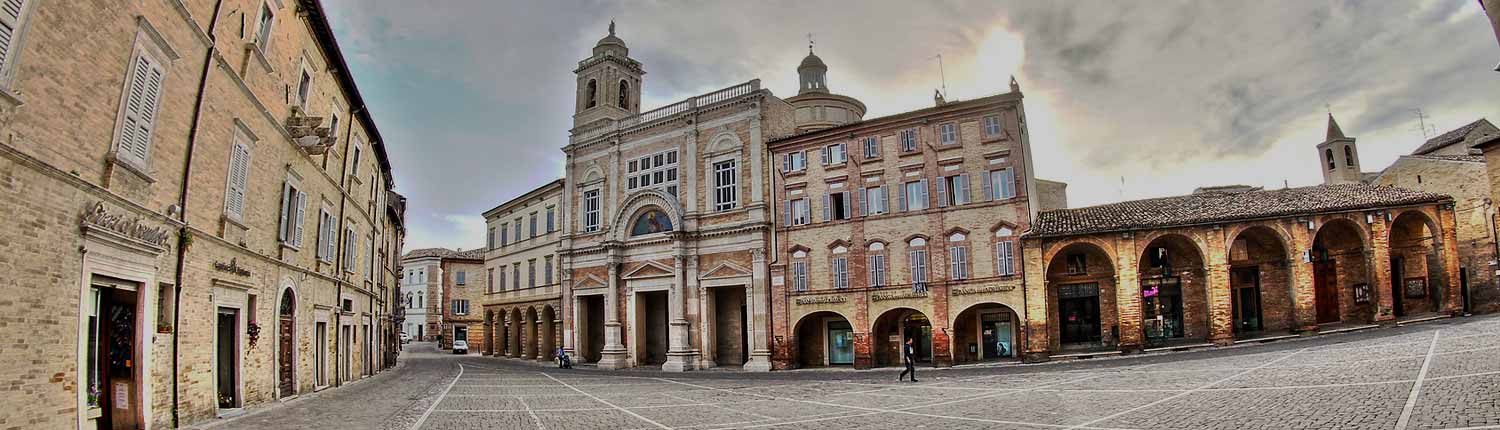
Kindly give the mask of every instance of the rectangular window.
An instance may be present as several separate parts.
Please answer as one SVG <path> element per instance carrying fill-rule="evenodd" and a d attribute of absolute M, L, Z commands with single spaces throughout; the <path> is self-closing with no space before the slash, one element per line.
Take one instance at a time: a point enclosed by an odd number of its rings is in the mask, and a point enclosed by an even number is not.
<path fill-rule="evenodd" d="M 251 160 L 251 155 L 248 140 L 243 131 L 236 130 L 235 137 L 235 142 L 231 150 L 231 156 L 229 163 L 225 202 L 225 213 L 228 218 L 237 221 L 243 220 L 243 215 L 246 199 L 246 192 Z"/>
<path fill-rule="evenodd" d="M 883 287 L 887 285 L 886 276 L 886 256 L 883 254 L 872 254 L 867 257 L 869 274 L 869 283 L 870 287 Z"/>
<path fill-rule="evenodd" d="M 136 57 L 130 70 L 120 114 L 121 118 L 120 128 L 116 140 L 116 157 L 144 171 L 148 164 L 154 123 L 160 100 L 165 70 L 159 61 L 149 54 L 145 48 L 139 47 L 136 51 Z M 4 2 L 7 8 L 11 7 L 12 2 Z"/>
<path fill-rule="evenodd" d="M 300 247 L 302 243 L 302 228 L 306 203 L 306 193 L 298 189 L 298 185 L 289 181 L 284 183 L 279 224 L 279 239 L 283 244 L 294 247 Z"/>
<path fill-rule="evenodd" d="M 791 215 L 791 225 L 804 225 L 810 223 L 810 211 L 808 199 L 796 199 L 789 202 L 790 207 L 789 211 Z"/>
<path fill-rule="evenodd" d="M 520 280 L 521 280 L 520 271 L 520 263 L 513 263 L 512 268 L 512 277 L 513 289 L 519 290 L 521 285 Z"/>
<path fill-rule="evenodd" d="M 997 271 L 999 275 L 1016 275 L 1014 248 L 1014 242 L 1007 240 L 996 243 L 996 250 Z"/>
<path fill-rule="evenodd" d="M 461 286 L 466 284 L 466 271 L 457 271 L 455 275 L 455 280 L 456 284 Z"/>
<path fill-rule="evenodd" d="M 353 273 L 355 268 L 355 263 L 357 255 L 357 239 L 354 231 L 353 226 L 348 226 L 345 231 L 344 244 L 344 270 L 349 273 Z"/>
<path fill-rule="evenodd" d="M 361 149 L 362 139 L 356 138 L 352 144 L 352 154 L 351 163 L 352 175 L 358 177 L 360 168 Z"/>
<path fill-rule="evenodd" d="M 367 269 L 364 274 L 365 281 L 371 280 L 375 272 L 375 241 L 373 236 L 367 236 L 366 260 L 367 264 Z"/>
<path fill-rule="evenodd" d="M 528 287 L 533 288 L 537 286 L 536 281 L 536 259 L 528 260 Z"/>
<path fill-rule="evenodd" d="M 883 214 L 888 212 L 886 191 L 886 187 L 869 187 L 864 190 L 864 198 L 861 202 L 861 213 L 867 215 Z"/>
<path fill-rule="evenodd" d="M 842 143 L 830 145 L 823 148 L 822 157 L 822 164 L 827 165 L 834 165 L 846 163 L 847 159 L 846 145 Z"/>
<path fill-rule="evenodd" d="M 452 301 L 452 313 L 455 315 L 467 315 L 470 309 L 469 304 L 469 300 L 461 299 L 456 299 Z"/>
<path fill-rule="evenodd" d="M 531 213 L 528 220 L 529 226 L 529 237 L 534 238 L 538 235 L 538 213 Z"/>
<path fill-rule="evenodd" d="M 871 137 L 866 137 L 863 142 L 864 158 L 869 159 L 880 158 L 880 146 L 878 137 Z"/>
<path fill-rule="evenodd" d="M 852 217 L 851 204 L 851 198 L 849 192 L 838 192 L 825 195 L 824 200 L 824 221 L 845 220 Z"/>
<path fill-rule="evenodd" d="M 986 137 L 997 137 L 1001 135 L 1002 129 L 1000 119 L 998 115 L 991 115 L 983 118 L 983 126 Z"/>
<path fill-rule="evenodd" d="M 327 262 L 332 260 L 335 250 L 333 245 L 337 242 L 334 236 L 335 231 L 332 215 L 325 209 L 320 209 L 318 235 L 319 233 L 317 256 L 319 260 Z"/>
<path fill-rule="evenodd" d="M 669 185 L 675 185 L 677 178 L 677 151 L 674 149 L 642 157 L 630 163 L 635 167 L 631 173 L 628 181 L 629 189 L 633 189 Z"/>
<path fill-rule="evenodd" d="M 555 206 L 548 206 L 546 209 L 546 232 L 550 233 L 556 230 L 555 217 Z"/>
<path fill-rule="evenodd" d="M 1002 200 L 1016 197 L 1015 179 L 1013 169 L 1009 168 L 989 171 L 990 192 L 992 200 Z"/>
<path fill-rule="evenodd" d="M 953 144 L 957 142 L 956 128 L 956 124 L 952 123 L 946 123 L 939 126 L 940 138 L 940 144 L 945 145 Z"/>
<path fill-rule="evenodd" d="M 496 234 L 496 230 L 493 226 L 488 229 L 487 242 L 487 249 L 494 249 L 496 244 L 495 240 Z"/>
<path fill-rule="evenodd" d="M 806 151 L 798 151 L 785 154 L 783 162 L 783 170 L 788 173 L 801 171 L 805 170 L 806 164 Z"/>
<path fill-rule="evenodd" d="M 831 270 L 833 278 L 833 288 L 841 290 L 849 287 L 848 272 L 848 261 L 846 257 L 839 257 L 832 259 Z"/>
<path fill-rule="evenodd" d="M 905 183 L 903 194 L 903 200 L 905 204 L 904 210 L 909 211 L 925 210 L 928 206 L 928 201 L 927 180 L 923 179 L 918 181 L 909 182 Z"/>
<path fill-rule="evenodd" d="M 261 50 L 264 54 L 270 40 L 272 26 L 274 22 L 274 14 L 269 1 L 263 2 L 259 19 L 259 25 L 254 42 Z"/>
<path fill-rule="evenodd" d="M 583 206 L 584 210 L 583 217 L 583 230 L 586 232 L 592 232 L 600 229 L 600 191 L 596 189 L 594 190 L 588 190 L 583 192 Z"/>
<path fill-rule="evenodd" d="M 306 106 L 310 93 L 312 82 L 312 77 L 308 71 L 304 70 L 301 73 L 298 84 L 298 102 L 299 106 Z"/>
<path fill-rule="evenodd" d="M 970 190 L 968 177 L 966 174 L 943 177 L 938 184 L 939 206 L 955 206 L 970 203 Z"/>
<path fill-rule="evenodd" d="M 8 71 L 15 56 L 13 54 L 17 47 L 16 41 L 22 28 L 21 20 L 27 1 L 23 0 L 8 0 L 0 10 L 0 74 Z M 6 75 L 13 75 L 13 73 L 6 73 Z"/>
<path fill-rule="evenodd" d="M 340 119 L 337 112 L 338 108 L 336 105 L 330 109 L 330 121 L 329 136 L 335 140 L 337 139 Z"/>
<path fill-rule="evenodd" d="M 549 255 L 544 257 L 544 264 L 543 268 L 544 278 L 544 284 L 549 285 L 553 284 L 553 257 Z"/>
<path fill-rule="evenodd" d="M 792 290 L 798 292 L 803 292 L 807 291 L 807 284 L 808 280 L 806 263 L 802 261 L 798 261 L 792 263 Z"/>
<path fill-rule="evenodd" d="M 901 152 L 912 152 L 917 150 L 917 132 L 915 128 L 902 130 L 900 134 L 901 148 Z"/>
<path fill-rule="evenodd" d="M 513 227 L 514 227 L 513 233 L 514 237 L 517 242 L 523 240 L 522 231 L 522 219 L 518 217 L 514 221 Z"/>
<path fill-rule="evenodd" d="M 495 275 L 494 270 L 495 269 L 491 268 L 486 270 L 486 282 L 487 292 L 493 292 L 494 290 L 495 281 L 494 277 Z"/>
<path fill-rule="evenodd" d="M 1081 275 L 1087 273 L 1087 263 L 1086 254 L 1071 254 L 1067 256 L 1067 274 L 1074 275 Z"/>
<path fill-rule="evenodd" d="M 506 285 L 506 274 L 505 269 L 503 265 L 501 265 L 498 272 L 499 277 L 496 283 L 500 289 L 504 289 Z"/>
<path fill-rule="evenodd" d="M 956 280 L 969 279 L 968 261 L 967 248 L 962 246 L 949 247 L 950 267 L 950 278 Z"/>
<path fill-rule="evenodd" d="M 928 276 L 927 275 L 927 258 L 925 250 L 912 250 L 910 253 L 910 269 L 914 292 L 923 292 L 927 291 Z"/>
<path fill-rule="evenodd" d="M 501 247 L 509 244 L 509 223 L 502 223 L 499 228 Z"/>
<path fill-rule="evenodd" d="M 736 160 L 727 160 L 714 163 L 713 168 L 715 180 L 714 207 L 716 211 L 722 211 L 734 209 L 737 205 L 737 175 Z"/>

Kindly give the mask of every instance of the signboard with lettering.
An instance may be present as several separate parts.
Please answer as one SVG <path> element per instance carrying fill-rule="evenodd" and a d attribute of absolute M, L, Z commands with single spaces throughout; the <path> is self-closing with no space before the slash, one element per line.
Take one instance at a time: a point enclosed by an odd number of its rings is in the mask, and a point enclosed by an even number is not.
<path fill-rule="evenodd" d="M 1425 278 L 1416 277 L 1414 278 L 1408 278 L 1404 280 L 1404 295 L 1408 298 L 1418 298 L 1425 297 L 1427 293 L 1427 286 Z"/>
<path fill-rule="evenodd" d="M 1058 287 L 1058 294 L 1059 298 L 1078 298 L 1098 296 L 1099 292 L 1098 283 L 1087 283 L 1083 284 L 1074 284 L 1062 285 Z"/>

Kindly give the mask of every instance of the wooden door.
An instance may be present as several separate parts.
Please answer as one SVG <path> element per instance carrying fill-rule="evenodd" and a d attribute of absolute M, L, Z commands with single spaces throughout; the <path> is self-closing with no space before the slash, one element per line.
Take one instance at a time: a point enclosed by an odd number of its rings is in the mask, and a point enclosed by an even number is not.
<path fill-rule="evenodd" d="M 294 323 L 292 317 L 284 315 L 279 318 L 278 342 L 279 346 L 278 361 L 278 369 L 280 392 L 282 397 L 296 394 L 293 379 L 294 365 L 293 361 L 294 347 L 293 337 Z"/>
<path fill-rule="evenodd" d="M 1316 307 L 1316 318 L 1318 323 L 1331 323 L 1340 321 L 1339 308 L 1339 300 L 1336 271 L 1336 262 L 1332 261 L 1316 262 L 1314 268 L 1315 297 Z"/>

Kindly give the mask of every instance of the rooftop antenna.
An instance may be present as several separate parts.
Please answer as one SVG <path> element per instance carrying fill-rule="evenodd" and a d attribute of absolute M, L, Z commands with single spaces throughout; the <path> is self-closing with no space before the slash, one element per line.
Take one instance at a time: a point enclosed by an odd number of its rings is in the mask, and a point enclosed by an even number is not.
<path fill-rule="evenodd" d="M 944 98 L 946 99 L 947 95 L 945 73 L 943 65 L 942 56 L 940 52 L 933 58 L 936 58 L 939 64 L 941 84 L 941 91 Z"/>
<path fill-rule="evenodd" d="M 1430 134 L 1435 134 L 1435 129 L 1426 123 L 1426 119 L 1429 118 L 1420 107 L 1413 110 L 1419 121 L 1419 129 L 1423 135 L 1424 139 L 1428 138 Z"/>

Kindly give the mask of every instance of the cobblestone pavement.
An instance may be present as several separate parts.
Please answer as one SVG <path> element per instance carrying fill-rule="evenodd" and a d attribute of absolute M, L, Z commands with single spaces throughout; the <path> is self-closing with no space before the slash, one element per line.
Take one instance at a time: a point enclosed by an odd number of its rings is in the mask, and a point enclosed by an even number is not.
<path fill-rule="evenodd" d="M 398 408 L 330 396 L 299 407 L 315 416 L 302 421 L 277 419 L 289 412 L 271 411 L 239 428 L 368 428 L 373 416 L 387 429 L 646 429 L 787 428 L 1206 429 L 1500 429 L 1500 317 L 1473 317 L 1250 346 L 1050 364 L 921 369 L 921 383 L 897 383 L 897 369 L 866 371 L 798 371 L 752 374 L 730 371 L 689 372 L 562 370 L 507 359 L 413 354 L 399 373 L 420 373 L 430 380 L 389 383 L 373 381 L 358 391 L 392 390 L 390 396 L 408 400 Z M 339 407 L 366 411 L 370 416 L 347 420 L 320 407 Z M 318 417 L 340 419 L 319 424 Z M 418 399 L 402 393 L 424 392 Z"/>

